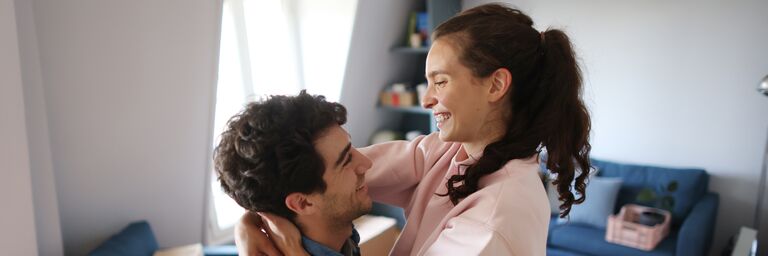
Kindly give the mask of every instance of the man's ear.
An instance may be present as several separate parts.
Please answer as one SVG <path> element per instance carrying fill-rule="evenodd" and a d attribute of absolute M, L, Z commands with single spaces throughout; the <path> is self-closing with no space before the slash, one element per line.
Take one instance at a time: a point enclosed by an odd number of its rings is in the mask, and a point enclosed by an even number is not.
<path fill-rule="evenodd" d="M 496 102 L 504 98 L 504 97 L 512 87 L 512 74 L 508 69 L 504 68 L 499 68 L 491 74 L 490 79 L 491 86 L 489 88 L 489 98 L 488 98 L 490 102 Z"/>
<path fill-rule="evenodd" d="M 295 192 L 288 195 L 285 200 L 286 207 L 298 215 L 308 215 L 312 214 L 317 211 L 317 206 L 311 201 L 313 201 L 310 195 L 306 194 Z"/>

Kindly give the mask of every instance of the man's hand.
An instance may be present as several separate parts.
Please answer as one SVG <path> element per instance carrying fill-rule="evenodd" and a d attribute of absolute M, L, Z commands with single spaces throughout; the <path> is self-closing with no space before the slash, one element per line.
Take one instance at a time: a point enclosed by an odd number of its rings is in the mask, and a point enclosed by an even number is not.
<path fill-rule="evenodd" d="M 266 226 L 262 221 L 261 217 L 255 213 L 246 212 L 235 226 L 235 241 L 238 251 L 239 256 L 282 256 L 283 254 L 278 250 L 276 246 L 262 229 Z"/>
<path fill-rule="evenodd" d="M 301 235 L 299 230 L 293 223 L 286 219 L 273 214 L 265 213 L 258 213 L 246 212 L 235 226 L 235 240 L 239 256 L 270 256 L 295 255 L 299 256 L 304 255 L 309 255 L 303 248 L 301 242 Z"/>
<path fill-rule="evenodd" d="M 264 229 L 266 230 L 268 235 L 272 238 L 272 242 L 274 242 L 281 251 L 288 255 L 295 255 L 299 256 L 304 255 L 310 255 L 302 248 L 301 238 L 301 234 L 296 225 L 284 218 L 273 214 L 261 212 L 263 213 L 257 213 L 262 217 L 262 221 L 266 224 Z"/>

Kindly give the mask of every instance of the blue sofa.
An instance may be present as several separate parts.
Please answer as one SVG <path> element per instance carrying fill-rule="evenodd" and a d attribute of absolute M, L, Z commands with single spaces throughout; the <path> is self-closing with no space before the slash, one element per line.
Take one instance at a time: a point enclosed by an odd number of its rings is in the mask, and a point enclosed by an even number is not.
<path fill-rule="evenodd" d="M 153 232 L 148 222 L 144 221 L 138 221 L 130 224 L 118 233 L 112 236 L 88 254 L 90 256 L 152 256 L 159 248 Z M 237 248 L 233 245 L 227 245 L 223 246 L 208 246 L 204 247 L 204 255 L 209 256 L 237 256 Z"/>
<path fill-rule="evenodd" d="M 654 188 L 668 184 L 672 181 L 678 181 L 678 188 L 672 195 L 676 201 L 672 210 L 672 225 L 669 235 L 657 245 L 653 251 L 645 251 L 610 243 L 605 240 L 606 231 L 592 226 L 576 223 L 568 223 L 558 224 L 556 215 L 552 216 L 547 244 L 547 254 L 551 256 L 594 255 L 671 255 L 694 256 L 707 255 L 711 245 L 719 201 L 718 195 L 708 191 L 709 175 L 702 169 L 678 169 L 618 163 L 592 159 L 592 165 L 599 170 L 597 175 L 604 177 L 618 177 L 622 179 L 622 185 L 618 195 L 614 213 L 618 212 L 622 206 L 628 203 L 636 203 L 635 199 L 640 190 L 647 187 Z"/>

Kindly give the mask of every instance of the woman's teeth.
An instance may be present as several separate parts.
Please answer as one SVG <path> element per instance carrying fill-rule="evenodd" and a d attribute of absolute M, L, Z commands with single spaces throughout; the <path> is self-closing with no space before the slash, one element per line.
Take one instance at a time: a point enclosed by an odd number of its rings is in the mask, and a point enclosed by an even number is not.
<path fill-rule="evenodd" d="M 435 115 L 435 118 L 437 122 L 444 122 L 446 120 L 450 119 L 451 115 L 447 113 L 440 113 Z"/>

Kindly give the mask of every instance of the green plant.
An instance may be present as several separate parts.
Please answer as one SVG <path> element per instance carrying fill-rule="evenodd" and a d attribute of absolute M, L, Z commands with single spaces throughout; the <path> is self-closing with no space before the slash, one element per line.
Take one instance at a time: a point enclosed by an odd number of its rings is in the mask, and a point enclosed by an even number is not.
<path fill-rule="evenodd" d="M 645 188 L 640 191 L 636 198 L 637 201 L 648 204 L 651 206 L 669 211 L 672 211 L 675 203 L 674 198 L 672 195 L 677 189 L 678 185 L 677 181 L 672 181 L 666 185 L 660 185 L 659 189 L 655 191 L 654 189 L 649 188 Z M 659 193 L 655 192 L 659 190 Z"/>

